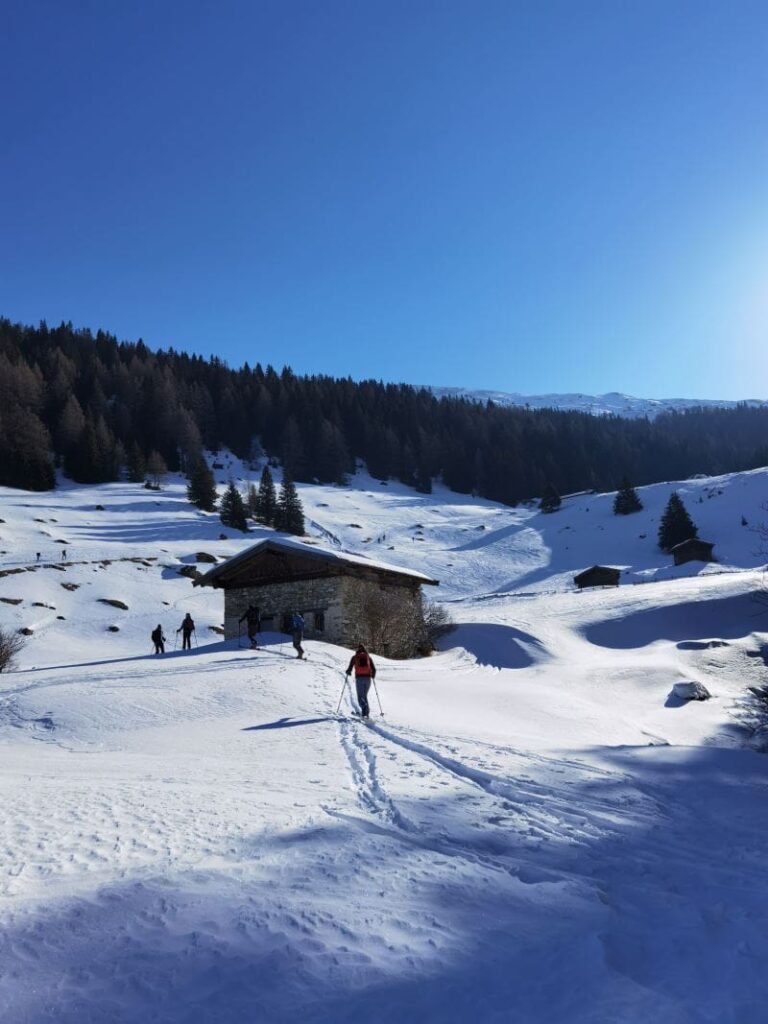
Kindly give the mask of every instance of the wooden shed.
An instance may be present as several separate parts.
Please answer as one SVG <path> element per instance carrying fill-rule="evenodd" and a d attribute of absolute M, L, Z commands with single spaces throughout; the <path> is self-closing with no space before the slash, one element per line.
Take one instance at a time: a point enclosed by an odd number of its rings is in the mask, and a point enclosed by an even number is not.
<path fill-rule="evenodd" d="M 585 570 L 574 577 L 574 582 L 580 590 L 588 587 L 611 586 L 618 586 L 620 581 L 620 569 L 608 566 L 595 565 L 590 568 Z"/>
<path fill-rule="evenodd" d="M 675 565 L 680 565 L 692 561 L 710 562 L 715 561 L 713 554 L 714 544 L 702 540 L 698 538 L 690 538 L 674 546 L 670 549 L 673 556 Z"/>
<path fill-rule="evenodd" d="M 298 610 L 305 619 L 307 636 L 346 646 L 361 642 L 371 643 L 361 626 L 355 605 L 360 606 L 361 594 L 372 596 L 384 590 L 388 609 L 394 607 L 421 617 L 421 586 L 438 585 L 438 581 L 412 570 L 288 538 L 267 538 L 213 568 L 193 582 L 195 586 L 207 586 L 224 590 L 224 626 L 226 638 L 238 638 L 240 628 L 239 619 L 251 603 L 260 609 L 263 630 L 288 631 L 291 614 Z"/>

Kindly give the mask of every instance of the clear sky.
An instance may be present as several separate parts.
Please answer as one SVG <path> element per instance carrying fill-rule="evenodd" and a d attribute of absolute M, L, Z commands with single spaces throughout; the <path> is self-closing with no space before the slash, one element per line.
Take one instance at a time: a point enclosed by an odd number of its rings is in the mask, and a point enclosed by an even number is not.
<path fill-rule="evenodd" d="M 762 397 L 768 396 L 768 5 L 762 2 L 434 0 L 218 0 L 4 0 L 0 33 L 0 314 L 26 322 L 68 320 L 145 342 L 312 372 L 531 392 L 620 390 L 647 396 Z"/>

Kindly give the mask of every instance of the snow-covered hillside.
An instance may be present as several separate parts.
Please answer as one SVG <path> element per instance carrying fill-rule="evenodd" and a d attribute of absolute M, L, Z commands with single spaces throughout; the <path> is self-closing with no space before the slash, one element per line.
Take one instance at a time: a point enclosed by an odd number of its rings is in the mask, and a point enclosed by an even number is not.
<path fill-rule="evenodd" d="M 695 408 L 733 408 L 740 404 L 756 407 L 768 407 L 768 400 L 762 399 L 727 400 L 670 398 L 666 399 L 654 399 L 640 398 L 617 392 L 611 392 L 600 395 L 591 395 L 579 393 L 560 393 L 529 395 L 492 390 L 439 386 L 427 386 L 437 397 L 462 397 L 474 401 L 485 402 L 490 401 L 497 405 L 537 409 L 550 408 L 579 411 L 595 415 L 614 415 L 630 418 L 647 417 L 651 419 L 663 412 L 680 411 Z"/>
<path fill-rule="evenodd" d="M 768 470 L 675 485 L 721 562 L 674 567 L 655 545 L 658 520 L 673 483 L 640 489 L 645 510 L 628 518 L 611 515 L 612 495 L 571 496 L 556 515 L 506 507 L 440 490 L 429 496 L 359 475 L 350 488 L 300 487 L 313 540 L 423 571 L 441 580 L 438 595 L 459 625 L 432 659 L 380 663 L 372 724 L 355 721 L 348 689 L 336 716 L 349 651 L 310 640 L 308 662 L 296 662 L 286 637 L 268 633 L 258 654 L 221 641 L 221 593 L 194 588 L 178 571 L 203 553 L 226 557 L 265 534 L 237 535 L 188 504 L 179 478 L 157 494 L 126 484 L 62 488 L 47 495 L 2 491 L 0 507 L 0 625 L 31 631 L 17 671 L 0 676 L 0 1019 L 6 1024 L 114 1022 L 555 1022 L 559 1024 L 756 1022 L 766 1017 L 768 941 L 768 761 L 761 749 L 761 707 L 748 688 L 767 682 L 768 606 L 758 599 L 764 559 L 753 526 L 767 516 Z M 622 566 L 622 587 L 577 593 L 571 575 L 596 562 Z M 704 682 L 714 699 L 683 705 L 669 694 L 681 679 Z M 174 631 L 188 610 L 197 623 L 197 648 L 174 652 Z M 151 656 L 149 632 L 160 621 L 172 643 L 166 657 Z M 222 477 L 243 468 L 226 459 Z"/>

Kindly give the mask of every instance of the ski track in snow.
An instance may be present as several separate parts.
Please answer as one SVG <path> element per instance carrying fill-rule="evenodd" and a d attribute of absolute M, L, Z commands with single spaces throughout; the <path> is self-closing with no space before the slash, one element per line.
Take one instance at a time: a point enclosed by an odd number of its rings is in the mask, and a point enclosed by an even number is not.
<path fill-rule="evenodd" d="M 352 686 L 343 679 L 349 653 L 310 639 L 307 662 L 297 662 L 287 638 L 267 634 L 258 653 L 221 642 L 210 628 L 221 623 L 221 596 L 192 588 L 176 571 L 203 551 L 232 555 L 255 538 L 219 540 L 219 520 L 189 509 L 180 480 L 156 497 L 126 485 L 66 487 L 50 496 L 3 492 L 1 569 L 30 569 L 0 578 L 2 625 L 34 628 L 18 671 L 0 676 L 0 1018 L 4 1024 L 336 1022 L 511 1022 L 515 1024 L 763 1024 L 768 996 L 767 760 L 745 746 L 762 744 L 763 710 L 748 687 L 765 685 L 768 618 L 751 596 L 761 581 L 753 538 L 739 520 L 758 520 L 768 472 L 757 471 L 641 489 L 645 510 L 625 520 L 610 514 L 611 495 L 575 495 L 555 517 L 437 490 L 430 497 L 360 476 L 351 488 L 303 487 L 310 529 L 318 541 L 432 574 L 461 626 L 429 660 L 378 663 L 383 719 L 373 691 L 370 723 L 353 718 Z M 653 546 L 657 517 L 672 488 L 678 487 L 705 537 L 715 541 L 724 575 L 694 565 L 674 567 Z M 160 619 L 169 638 L 188 609 L 197 621 L 197 649 L 149 657 L 148 633 Z M 571 593 L 571 574 L 599 560 L 623 565 L 625 585 L 617 590 Z M 684 707 L 668 700 L 673 682 L 688 678 L 704 681 L 715 699 Z M 59 537 L 79 560 L 60 565 L 46 546 Z M 237 461 L 224 456 L 227 475 L 245 475 Z M 118 597 L 128 611 L 100 603 Z"/>

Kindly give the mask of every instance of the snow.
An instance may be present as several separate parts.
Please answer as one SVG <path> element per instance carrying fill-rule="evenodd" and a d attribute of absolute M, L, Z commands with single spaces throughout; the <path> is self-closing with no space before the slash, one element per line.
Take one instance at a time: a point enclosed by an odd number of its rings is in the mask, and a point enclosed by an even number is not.
<path fill-rule="evenodd" d="M 316 540 L 308 542 L 292 537 L 264 538 L 235 556 L 226 563 L 227 570 L 249 559 L 260 551 L 268 547 L 273 550 L 286 550 L 303 554 L 308 553 L 314 557 L 338 564 L 348 564 L 382 570 L 408 576 L 427 584 L 432 584 L 436 582 L 426 575 L 410 569 L 405 569 L 380 560 L 321 547 Z M 224 566 L 218 565 L 211 569 L 196 584 L 205 585 L 215 580 L 221 573 Z"/>
<path fill-rule="evenodd" d="M 222 595 L 177 575 L 201 550 L 225 558 L 274 533 L 266 529 L 240 536 L 187 504 L 181 479 L 156 494 L 128 484 L 64 487 L 51 493 L 0 492 L 0 570 L 23 569 L 0 580 L 2 626 L 34 629 L 15 672 L 0 675 L 0 1020 L 13 1024 L 113 1022 L 446 1022 L 762 1024 L 768 992 L 768 761 L 760 749 L 762 707 L 749 688 L 763 686 L 768 658 L 768 607 L 760 599 L 763 558 L 755 531 L 768 490 L 768 470 L 641 488 L 644 511 L 625 518 L 611 515 L 612 495 L 574 495 L 552 516 L 527 507 L 512 509 L 438 488 L 429 497 L 358 474 L 350 487 L 300 487 L 312 537 L 326 548 L 379 559 L 441 580 L 426 596 L 444 601 L 459 626 L 432 658 L 395 663 L 380 658 L 371 724 L 352 719 L 346 649 L 308 640 L 308 662 L 296 661 L 288 637 L 267 633 L 257 654 L 221 641 Z M 661 508 L 676 487 L 720 562 L 674 567 L 654 543 Z M 621 587 L 576 592 L 572 575 L 595 562 L 622 566 Z M 197 622 L 197 647 L 174 652 L 174 632 L 187 610 Z M 669 696 L 682 680 L 705 684 L 712 700 L 682 702 Z M 166 657 L 151 656 L 149 632 L 160 621 L 170 642 Z M 224 456 L 227 475 L 247 476 L 241 464 Z"/>
<path fill-rule="evenodd" d="M 655 399 L 641 398 L 617 392 L 595 395 L 576 393 L 558 393 L 531 395 L 494 390 L 439 386 L 424 386 L 438 397 L 463 398 L 484 403 L 488 401 L 500 406 L 539 409 L 555 409 L 585 412 L 594 415 L 613 415 L 629 418 L 654 418 L 661 413 L 701 408 L 734 408 L 740 405 L 755 407 L 768 407 L 768 400 L 762 399 L 727 400 L 721 399 L 689 399 L 677 398 Z"/>

